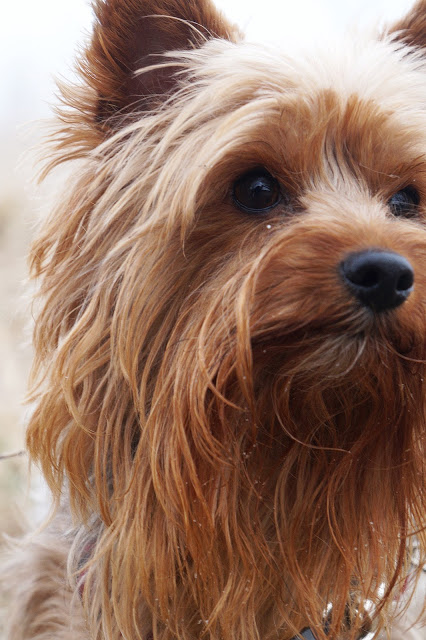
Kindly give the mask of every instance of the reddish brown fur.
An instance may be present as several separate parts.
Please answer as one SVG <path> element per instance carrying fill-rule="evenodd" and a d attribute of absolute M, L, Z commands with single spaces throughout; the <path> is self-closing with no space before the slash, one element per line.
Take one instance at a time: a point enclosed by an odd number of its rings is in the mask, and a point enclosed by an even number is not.
<path fill-rule="evenodd" d="M 425 550 L 424 386 L 426 271 L 425 203 L 426 195 L 426 147 L 415 126 L 374 100 L 325 88 L 308 95 L 291 84 L 278 90 L 272 76 L 261 85 L 236 78 L 211 87 L 199 36 L 237 37 L 208 2 L 97 1 L 95 35 L 81 66 L 86 85 L 72 96 L 74 111 L 61 113 L 64 125 L 54 162 L 81 156 L 86 161 L 65 202 L 54 211 L 32 248 L 32 274 L 40 279 L 42 304 L 35 327 L 34 413 L 28 428 L 28 446 L 33 459 L 39 462 L 58 502 L 65 485 L 76 527 L 76 540 L 69 554 L 70 570 L 81 572 L 85 562 L 83 602 L 91 639 L 145 640 L 152 630 L 156 639 L 288 640 L 307 625 L 323 640 L 324 609 L 334 604 L 328 640 L 356 639 L 365 623 L 364 602 L 372 601 L 378 626 L 390 614 L 408 571 L 414 533 Z M 371 247 L 399 252 L 412 263 L 416 276 L 414 292 L 399 309 L 378 316 L 361 307 L 343 285 L 337 268 L 345 255 Z M 242 213 L 232 200 L 231 185 L 245 170 L 263 164 L 285 185 L 286 200 L 264 219 Z M 162 100 L 157 99 L 153 74 L 136 78 L 129 73 L 151 49 L 155 37 L 154 53 L 193 46 L 192 53 L 173 56 L 160 75 Z M 414 183 L 423 203 L 414 218 L 394 218 L 386 205 L 392 194 Z M 195 33 L 180 22 L 157 19 L 145 31 L 138 16 L 169 13 L 202 25 Z M 425 10 L 423 1 L 408 21 L 410 42 L 419 45 Z M 132 109 L 134 94 L 143 91 L 142 111 Z"/>
<path fill-rule="evenodd" d="M 396 32 L 401 39 L 408 44 L 424 49 L 426 46 L 425 42 L 426 26 L 426 0 L 418 0 L 418 1 L 412 11 L 403 19 L 398 22 L 394 27 L 393 31 Z"/>
<path fill-rule="evenodd" d="M 198 46 L 208 38 L 215 37 L 233 39 L 239 36 L 237 28 L 227 23 L 209 0 L 170 0 L 166 1 L 150 0 L 112 0 L 105 2 L 98 0 L 94 5 L 96 20 L 91 44 L 85 55 L 79 62 L 79 72 L 86 82 L 83 91 L 71 91 L 63 85 L 64 103 L 74 109 L 62 117 L 68 122 L 62 133 L 67 145 L 72 142 L 76 151 L 92 148 L 101 141 L 112 127 L 122 126 L 135 113 L 159 103 L 173 87 L 171 69 L 160 69 L 137 76 L 133 73 L 138 69 L 161 62 L 161 53 Z M 59 151 L 64 152 L 62 144 Z"/>

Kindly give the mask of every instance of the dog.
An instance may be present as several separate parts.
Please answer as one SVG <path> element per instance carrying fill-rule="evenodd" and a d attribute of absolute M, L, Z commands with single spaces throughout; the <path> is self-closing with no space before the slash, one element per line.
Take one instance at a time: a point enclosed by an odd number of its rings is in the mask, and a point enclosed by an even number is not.
<path fill-rule="evenodd" d="M 277 47 L 246 43 L 242 34 L 207 0 L 95 0 L 93 35 L 78 62 L 79 84 L 63 86 L 57 132 L 52 136 L 46 172 L 65 162 L 74 168 L 62 195 L 33 244 L 30 259 L 32 276 L 38 281 L 31 397 L 34 409 L 28 423 L 27 444 L 31 460 L 40 466 L 54 499 L 53 515 L 44 531 L 30 538 L 17 555 L 8 588 L 14 593 L 8 617 L 10 640 L 291 640 L 353 640 L 377 633 L 391 621 L 402 593 L 408 599 L 421 570 L 411 570 L 412 548 L 417 545 L 420 568 L 426 551 L 425 525 L 426 185 L 426 1 L 417 2 L 409 14 L 383 33 L 363 33 L 333 48 L 293 57 Z"/>

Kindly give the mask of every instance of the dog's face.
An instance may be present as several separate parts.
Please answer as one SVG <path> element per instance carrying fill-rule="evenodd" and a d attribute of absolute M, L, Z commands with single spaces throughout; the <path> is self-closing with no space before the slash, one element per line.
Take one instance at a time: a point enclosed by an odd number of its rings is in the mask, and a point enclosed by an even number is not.
<path fill-rule="evenodd" d="M 90 575 L 102 609 L 90 609 L 96 630 L 136 638 L 149 617 L 160 637 L 267 638 L 287 639 L 308 624 L 321 636 L 325 608 L 333 603 L 328 637 L 355 637 L 364 621 L 358 605 L 368 599 L 379 608 L 390 602 L 407 570 L 406 550 L 414 530 L 424 525 L 424 390 L 426 266 L 426 6 L 422 0 L 392 35 L 349 42 L 341 49 L 294 60 L 278 51 L 246 44 L 206 0 L 196 2 L 98 2 L 95 33 L 81 68 L 87 85 L 66 97 L 73 110 L 63 113 L 62 138 L 53 162 L 81 156 L 85 162 L 70 192 L 48 222 L 32 253 L 45 302 L 36 326 L 36 365 L 47 381 L 29 428 L 28 445 L 57 493 L 66 475 L 75 513 L 98 513 L 104 525 L 98 549 L 106 564 L 103 581 L 92 566 Z"/>

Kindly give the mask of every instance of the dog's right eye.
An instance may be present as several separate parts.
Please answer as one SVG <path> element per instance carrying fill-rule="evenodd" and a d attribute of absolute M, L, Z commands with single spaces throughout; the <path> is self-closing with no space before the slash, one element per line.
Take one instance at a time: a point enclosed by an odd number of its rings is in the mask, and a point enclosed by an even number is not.
<path fill-rule="evenodd" d="M 403 216 L 408 217 L 412 217 L 416 215 L 418 207 L 420 203 L 420 195 L 416 188 L 410 185 L 395 193 L 388 202 L 388 205 L 392 211 L 393 215 L 401 217 Z"/>
<path fill-rule="evenodd" d="M 277 180 L 264 168 L 260 168 L 249 171 L 236 180 L 233 187 L 233 200 L 237 207 L 246 212 L 253 213 L 263 213 L 269 211 L 279 204 L 282 198 L 280 186 Z"/>

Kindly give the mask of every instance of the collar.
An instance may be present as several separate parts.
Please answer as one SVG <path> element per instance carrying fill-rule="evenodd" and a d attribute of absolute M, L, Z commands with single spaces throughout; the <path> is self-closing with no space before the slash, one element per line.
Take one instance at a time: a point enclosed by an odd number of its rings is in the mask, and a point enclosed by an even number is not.
<path fill-rule="evenodd" d="M 315 637 L 312 632 L 309 628 L 303 630 L 300 634 L 292 639 L 293 640 L 299 640 L 303 639 L 304 640 L 316 640 Z"/>

